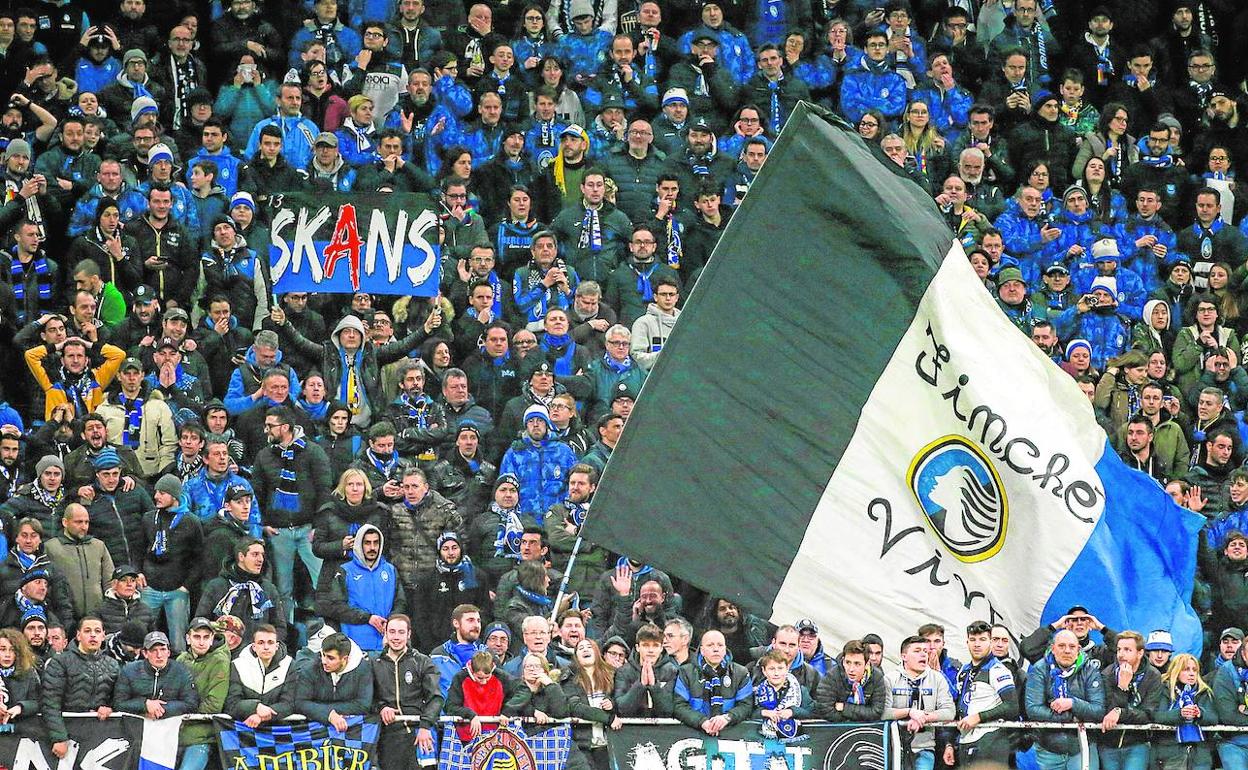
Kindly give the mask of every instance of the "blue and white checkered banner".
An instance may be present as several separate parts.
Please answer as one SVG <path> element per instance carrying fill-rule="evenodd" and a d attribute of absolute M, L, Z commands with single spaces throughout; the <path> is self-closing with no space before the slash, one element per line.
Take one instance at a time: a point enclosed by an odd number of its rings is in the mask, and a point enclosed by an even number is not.
<path fill-rule="evenodd" d="M 463 742 L 455 726 L 444 727 L 438 764 L 439 770 L 500 770 L 505 767 L 520 770 L 564 770 L 572 743 L 571 727 L 567 724 L 553 726 L 539 732 L 527 733 L 519 723 L 500 725 L 498 729 L 484 731 L 476 738 Z"/>
<path fill-rule="evenodd" d="M 379 723 L 359 716 L 347 716 L 347 731 L 341 733 L 330 725 L 313 721 L 266 724 L 253 729 L 242 722 L 220 717 L 214 720 L 219 740 L 221 765 L 228 770 L 274 770 L 324 770 L 328 768 L 350 768 L 354 770 L 373 770 L 379 731 Z"/>

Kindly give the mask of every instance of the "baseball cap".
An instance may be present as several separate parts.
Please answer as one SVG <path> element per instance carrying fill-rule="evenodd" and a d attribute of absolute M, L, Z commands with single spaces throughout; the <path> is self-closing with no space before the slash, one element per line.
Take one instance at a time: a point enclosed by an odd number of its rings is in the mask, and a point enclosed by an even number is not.
<path fill-rule="evenodd" d="M 140 574 L 132 565 L 124 564 L 115 568 L 112 574 L 112 580 L 118 580 L 127 577 L 136 577 Z"/>
<path fill-rule="evenodd" d="M 172 337 L 164 337 L 159 340 L 156 345 L 156 349 L 158 350 L 166 348 L 179 349 L 179 345 Z"/>
<path fill-rule="evenodd" d="M 254 496 L 253 491 L 247 485 L 237 483 L 229 486 L 226 491 L 225 496 L 225 501 L 233 501 L 241 499 L 245 497 L 250 497 Z"/>
<path fill-rule="evenodd" d="M 146 303 L 154 301 L 158 298 L 154 289 L 147 285 L 139 285 L 134 291 L 132 300 L 136 303 Z"/>
<path fill-rule="evenodd" d="M 123 372 L 130 370 L 135 370 L 141 372 L 144 370 L 142 364 L 137 358 L 131 357 L 127 357 L 123 362 L 119 370 Z"/>
<path fill-rule="evenodd" d="M 202 616 L 198 616 L 191 620 L 188 626 L 188 631 L 192 631 L 200 629 L 208 629 L 215 632 L 216 628 L 211 620 Z"/>
<path fill-rule="evenodd" d="M 317 136 L 314 143 L 314 146 L 319 146 L 323 145 L 338 148 L 338 139 L 336 135 L 327 131 L 322 131 Z"/>
<path fill-rule="evenodd" d="M 144 638 L 143 643 L 143 649 L 148 650 L 160 645 L 169 646 L 169 640 L 165 633 L 158 631 L 149 632 Z"/>
<path fill-rule="evenodd" d="M 817 635 L 818 633 L 818 627 L 812 619 L 808 618 L 803 618 L 796 623 L 795 627 L 799 633 L 811 633 Z"/>
<path fill-rule="evenodd" d="M 1231 627 L 1223 630 L 1218 639 L 1224 639 L 1228 637 L 1233 638 L 1240 641 L 1244 641 L 1244 631 L 1237 627 Z"/>
<path fill-rule="evenodd" d="M 573 123 L 564 128 L 560 134 L 560 138 L 567 136 L 573 136 L 579 138 L 583 138 L 585 134 L 585 129 L 578 124 Z"/>
<path fill-rule="evenodd" d="M 164 320 L 176 319 L 180 319 L 189 323 L 189 315 L 186 310 L 179 308 L 169 308 L 164 314 Z"/>

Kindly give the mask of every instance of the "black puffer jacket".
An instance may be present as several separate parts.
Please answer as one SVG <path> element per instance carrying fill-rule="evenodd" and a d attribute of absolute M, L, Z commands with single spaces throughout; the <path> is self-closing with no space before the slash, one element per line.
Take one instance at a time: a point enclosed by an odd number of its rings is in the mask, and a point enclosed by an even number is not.
<path fill-rule="evenodd" d="M 350 551 L 344 551 L 342 544 L 344 538 L 355 533 L 362 525 L 371 524 L 381 530 L 384 539 L 389 540 L 388 519 L 385 506 L 376 501 L 367 499 L 355 507 L 336 497 L 332 497 L 331 501 L 322 506 L 317 515 L 312 547 L 314 554 L 322 559 L 335 563 L 350 559 Z"/>
<path fill-rule="evenodd" d="M 150 630 L 154 619 L 152 609 L 142 602 L 138 594 L 128 600 L 117 596 L 111 587 L 104 593 L 104 599 L 97 611 L 104 623 L 105 631 L 108 635 L 119 632 L 125 624 L 132 621 L 142 624 L 146 630 Z"/>
<path fill-rule="evenodd" d="M 48 660 L 43 673 L 42 711 L 48 731 L 48 738 L 53 742 L 63 741 L 68 737 L 63 717 L 63 712 L 76 712 L 93 711 L 101 706 L 111 706 L 114 687 L 120 668 L 116 660 L 99 652 L 91 654 L 85 653 L 75 644 Z"/>

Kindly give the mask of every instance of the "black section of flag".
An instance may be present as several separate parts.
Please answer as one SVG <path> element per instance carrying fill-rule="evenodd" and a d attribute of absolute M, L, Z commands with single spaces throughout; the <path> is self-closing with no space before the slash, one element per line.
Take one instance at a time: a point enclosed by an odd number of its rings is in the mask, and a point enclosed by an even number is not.
<path fill-rule="evenodd" d="M 584 534 L 589 540 L 674 573 L 715 594 L 727 597 L 767 616 L 815 508 L 854 431 L 863 406 L 914 315 L 915 308 L 953 241 L 932 201 L 915 184 L 890 172 L 847 125 L 819 108 L 799 104 L 705 269 L 646 385 L 597 492 Z"/>

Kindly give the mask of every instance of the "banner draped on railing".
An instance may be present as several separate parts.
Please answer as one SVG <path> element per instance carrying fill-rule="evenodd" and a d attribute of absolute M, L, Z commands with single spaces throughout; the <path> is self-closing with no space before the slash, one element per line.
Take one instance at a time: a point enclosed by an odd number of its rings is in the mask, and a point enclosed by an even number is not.
<path fill-rule="evenodd" d="M 52 768 L 88 768 L 92 770 L 135 770 L 139 765 L 139 757 L 144 725 L 142 719 L 134 718 L 100 720 L 93 717 L 67 717 L 65 722 L 69 736 L 69 752 L 64 760 L 57 758 L 52 751 L 52 743 L 43 736 L 41 720 L 37 720 L 40 739 L 21 736 L 25 726 L 19 723 L 16 733 L 0 734 L 0 766 L 9 770 L 48 770 Z"/>
<path fill-rule="evenodd" d="M 566 723 L 538 731 L 535 725 L 528 725 L 533 734 L 526 733 L 525 727 L 517 723 L 510 723 L 496 730 L 484 731 L 478 738 L 462 742 L 456 727 L 444 726 L 438 763 L 438 770 L 563 770 L 571 747 L 571 726 Z"/>
<path fill-rule="evenodd" d="M 717 737 L 711 737 L 697 730 L 681 725 L 626 725 L 617 731 L 606 730 L 612 770 L 895 770 L 889 722 L 861 724 L 808 723 L 803 725 L 796 740 L 781 743 L 761 736 L 757 723 L 747 723 L 727 728 Z"/>
<path fill-rule="evenodd" d="M 270 290 L 277 294 L 288 292 L 351 293 L 361 290 L 381 294 L 432 296 L 439 292 L 439 216 L 432 200 L 424 194 L 320 194 L 296 193 L 273 196 L 269 203 L 271 239 L 268 249 Z"/>
<path fill-rule="evenodd" d="M 253 729 L 241 722 L 221 717 L 214 719 L 220 748 L 221 767 L 225 770 L 291 770 L 320 768 L 324 770 L 371 770 L 376 766 L 376 745 L 379 733 L 379 722 L 358 716 L 347 716 L 347 731 L 341 733 L 329 725 L 313 721 L 298 721 L 282 723 L 267 723 Z"/>

